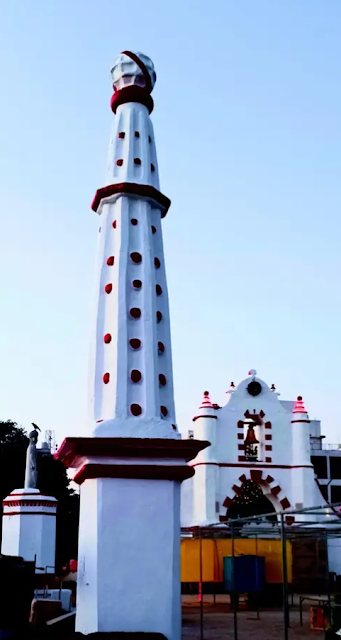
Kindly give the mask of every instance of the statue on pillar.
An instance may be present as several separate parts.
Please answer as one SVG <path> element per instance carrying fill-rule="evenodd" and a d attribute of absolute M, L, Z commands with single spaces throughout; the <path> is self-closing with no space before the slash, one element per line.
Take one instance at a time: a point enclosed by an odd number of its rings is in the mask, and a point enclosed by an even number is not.
<path fill-rule="evenodd" d="M 40 431 L 39 427 L 33 423 L 34 430 L 29 433 L 29 443 L 27 451 L 26 461 L 25 484 L 25 488 L 37 489 L 37 454 L 36 447 L 38 439 L 38 431 Z"/>

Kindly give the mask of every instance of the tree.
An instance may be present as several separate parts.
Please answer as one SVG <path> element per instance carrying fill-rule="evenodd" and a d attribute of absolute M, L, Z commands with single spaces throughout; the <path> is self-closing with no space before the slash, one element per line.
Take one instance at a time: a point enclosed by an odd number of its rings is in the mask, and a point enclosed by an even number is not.
<path fill-rule="evenodd" d="M 52 453 L 38 450 L 37 462 L 38 474 L 38 488 L 42 494 L 54 496 L 58 501 L 57 517 L 56 566 L 58 571 L 71 559 L 77 558 L 78 538 L 79 497 L 70 487 L 70 482 L 65 468 L 61 462 L 54 459 Z M 0 495 L 1 501 L 15 489 L 24 487 L 26 457 L 26 453 L 29 441 L 24 429 L 11 420 L 0 421 Z"/>

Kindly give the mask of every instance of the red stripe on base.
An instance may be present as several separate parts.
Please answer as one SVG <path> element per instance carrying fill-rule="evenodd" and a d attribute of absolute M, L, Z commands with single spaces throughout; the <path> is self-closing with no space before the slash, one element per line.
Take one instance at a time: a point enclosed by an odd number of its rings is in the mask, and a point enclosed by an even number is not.
<path fill-rule="evenodd" d="M 198 453 L 210 445 L 209 441 L 200 441 L 192 439 L 185 440 L 157 438 L 149 438 L 99 437 L 95 438 L 87 437 L 69 437 L 64 440 L 54 457 L 60 460 L 68 467 L 72 466 L 78 456 L 85 457 L 93 456 L 100 457 L 128 458 L 167 459 L 182 459 L 188 462 L 196 457 Z"/>
<path fill-rule="evenodd" d="M 180 482 L 194 476 L 194 468 L 186 465 L 177 466 L 155 465 L 123 465 L 91 464 L 85 464 L 77 473 L 72 480 L 78 484 L 82 484 L 86 479 L 109 478 L 122 478 L 177 481 Z"/>
<path fill-rule="evenodd" d="M 3 517 L 7 516 L 22 515 L 41 515 L 52 516 L 56 517 L 56 513 L 37 511 L 30 511 L 32 512 L 24 511 L 13 511 L 9 512 L 5 512 L 3 513 Z"/>

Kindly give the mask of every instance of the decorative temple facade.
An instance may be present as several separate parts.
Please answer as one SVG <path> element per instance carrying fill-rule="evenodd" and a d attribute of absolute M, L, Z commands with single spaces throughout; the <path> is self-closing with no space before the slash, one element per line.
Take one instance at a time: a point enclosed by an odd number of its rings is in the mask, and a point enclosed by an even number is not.
<path fill-rule="evenodd" d="M 209 393 L 205 390 L 203 400 L 190 428 L 183 437 L 208 440 L 212 445 L 200 452 L 192 464 L 196 471 L 195 476 L 182 484 L 182 526 L 212 524 L 226 521 L 231 518 L 317 506 L 332 502 L 341 501 L 341 450 L 336 444 L 332 450 L 323 444 L 320 421 L 310 420 L 301 395 L 294 401 L 281 400 L 274 385 L 268 385 L 251 370 L 248 377 L 236 386 L 232 381 L 226 405 L 221 407 L 211 401 Z"/>

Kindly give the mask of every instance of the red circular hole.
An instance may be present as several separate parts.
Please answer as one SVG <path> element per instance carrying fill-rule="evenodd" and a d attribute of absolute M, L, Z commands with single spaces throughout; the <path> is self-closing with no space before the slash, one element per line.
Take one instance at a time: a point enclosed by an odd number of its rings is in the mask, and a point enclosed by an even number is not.
<path fill-rule="evenodd" d="M 131 308 L 130 311 L 130 316 L 135 319 L 139 319 L 141 316 L 141 310 L 138 308 Z"/>
<path fill-rule="evenodd" d="M 163 343 L 159 341 L 158 344 L 158 352 L 159 354 L 163 354 L 165 350 L 165 347 Z"/>
<path fill-rule="evenodd" d="M 110 283 L 106 285 L 105 288 L 105 292 L 108 294 L 110 294 L 112 290 L 112 284 Z"/>
<path fill-rule="evenodd" d="M 166 376 L 163 374 L 159 374 L 159 383 L 161 387 L 165 386 L 167 381 L 166 380 Z"/>
<path fill-rule="evenodd" d="M 111 342 L 112 338 L 111 334 L 110 333 L 106 333 L 108 334 L 105 334 L 104 339 L 105 344 L 109 344 Z"/>
<path fill-rule="evenodd" d="M 125 132 L 119 132 L 118 134 L 118 138 L 123 139 L 125 138 Z"/>
<path fill-rule="evenodd" d="M 111 257 L 108 257 L 107 261 L 107 265 L 109 266 L 113 266 L 114 264 L 114 256 L 109 256 Z"/>
<path fill-rule="evenodd" d="M 134 339 L 130 339 L 129 343 L 132 349 L 136 350 L 140 348 L 141 346 L 141 340 L 136 338 L 132 338 Z"/>
<path fill-rule="evenodd" d="M 115 230 L 116 228 L 116 220 L 114 220 L 112 224 L 112 226 Z"/>
<path fill-rule="evenodd" d="M 140 253 L 136 252 L 132 252 L 130 255 L 130 257 L 133 263 L 138 264 L 142 262 L 142 257 Z"/>
<path fill-rule="evenodd" d="M 118 159 L 116 162 L 117 166 L 122 166 L 123 164 L 123 159 Z"/>
<path fill-rule="evenodd" d="M 141 164 L 141 159 L 139 158 L 134 158 L 134 163 L 136 166 L 140 166 Z"/>
<path fill-rule="evenodd" d="M 155 172 L 155 167 L 153 163 L 151 163 L 151 172 Z"/>
<path fill-rule="evenodd" d="M 103 376 L 103 380 L 104 384 L 108 384 L 110 380 L 110 375 L 109 373 L 105 373 Z"/>
<path fill-rule="evenodd" d="M 159 311 L 156 312 L 157 323 L 160 323 L 162 319 L 162 313 Z"/>
<path fill-rule="evenodd" d="M 142 287 L 142 283 L 141 280 L 137 279 L 135 280 L 133 280 L 132 284 L 135 289 L 140 289 Z"/>
<path fill-rule="evenodd" d="M 156 257 L 155 259 L 154 257 L 154 264 L 156 268 L 160 268 L 161 264 L 160 260 Z"/>
<path fill-rule="evenodd" d="M 133 369 L 130 374 L 130 377 L 132 382 L 137 383 L 141 381 L 142 377 L 142 375 L 140 371 L 136 369 Z"/>
<path fill-rule="evenodd" d="M 172 424 L 172 426 L 173 430 L 177 430 L 177 428 L 175 424 Z"/>
<path fill-rule="evenodd" d="M 162 293 L 162 289 L 160 285 L 158 284 L 157 283 L 156 288 L 155 286 L 157 296 L 160 296 Z"/>
<path fill-rule="evenodd" d="M 135 131 L 135 137 L 138 138 L 140 137 L 140 133 L 137 131 Z"/>
<path fill-rule="evenodd" d="M 153 225 L 152 224 L 151 229 L 153 234 L 155 234 L 157 230 L 156 231 L 156 227 Z"/>
<path fill-rule="evenodd" d="M 160 407 L 161 413 L 165 418 L 168 414 L 168 410 L 166 406 L 162 405 L 162 406 Z"/>
<path fill-rule="evenodd" d="M 138 220 L 134 218 L 131 219 L 131 224 L 135 226 L 138 224 Z"/>
<path fill-rule="evenodd" d="M 141 415 L 142 411 L 142 409 L 140 405 L 136 404 L 131 404 L 130 406 L 130 410 L 132 414 L 132 415 L 137 416 Z"/>

